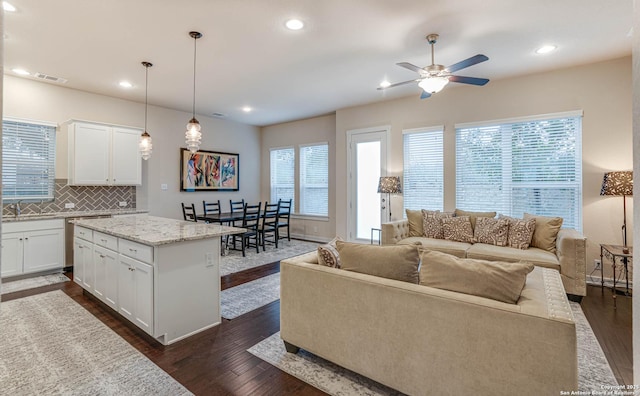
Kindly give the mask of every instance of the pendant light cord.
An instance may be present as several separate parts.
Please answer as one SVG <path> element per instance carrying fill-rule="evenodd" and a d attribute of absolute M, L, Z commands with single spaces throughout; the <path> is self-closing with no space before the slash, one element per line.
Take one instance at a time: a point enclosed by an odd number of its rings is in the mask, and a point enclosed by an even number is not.
<path fill-rule="evenodd" d="M 195 107 L 196 87 L 196 62 L 197 44 L 197 40 L 198 36 L 194 37 L 194 52 L 193 73 L 193 99 L 192 103 L 193 103 L 192 113 L 192 117 L 195 118 Z"/>
<path fill-rule="evenodd" d="M 148 70 L 149 66 L 145 64 L 145 123 L 144 132 L 147 132 L 147 116 L 148 98 Z"/>

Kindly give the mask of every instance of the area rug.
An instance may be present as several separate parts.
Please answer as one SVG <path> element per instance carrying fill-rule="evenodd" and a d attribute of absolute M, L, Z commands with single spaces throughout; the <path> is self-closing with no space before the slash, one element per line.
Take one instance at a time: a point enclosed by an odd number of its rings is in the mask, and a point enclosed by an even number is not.
<path fill-rule="evenodd" d="M 316 250 L 319 243 L 310 242 L 292 239 L 291 241 L 285 240 L 281 240 L 277 249 L 272 245 L 267 245 L 266 251 L 263 252 L 261 247 L 260 253 L 256 253 L 255 249 L 246 249 L 246 257 L 242 257 L 242 252 L 233 250 L 228 251 L 226 256 L 221 256 L 220 276 L 222 276 L 282 260 L 315 250 Z"/>
<path fill-rule="evenodd" d="M 297 355 L 287 353 L 278 332 L 250 348 L 249 352 L 271 364 L 309 384 L 331 395 L 337 396 L 344 395 L 399 395 L 403 394 L 360 375 L 336 365 L 301 349 Z M 617 381 L 591 328 L 579 305 L 575 303 L 571 303 L 577 327 L 579 390 L 590 394 L 596 391 L 600 392 L 608 386 L 617 385 Z"/>
<path fill-rule="evenodd" d="M 105 325 L 60 290 L 0 303 L 0 375 L 1 393 L 11 395 L 191 395 L 190 392 Z"/>
<path fill-rule="evenodd" d="M 280 274 L 277 273 L 221 291 L 221 316 L 227 319 L 233 319 L 245 313 L 249 312 L 279 299 L 280 297 Z"/>
<path fill-rule="evenodd" d="M 63 274 L 60 273 L 56 274 L 52 274 L 23 279 L 12 281 L 2 281 L 1 294 L 6 294 L 15 292 L 59 283 L 68 282 L 70 279 Z"/>

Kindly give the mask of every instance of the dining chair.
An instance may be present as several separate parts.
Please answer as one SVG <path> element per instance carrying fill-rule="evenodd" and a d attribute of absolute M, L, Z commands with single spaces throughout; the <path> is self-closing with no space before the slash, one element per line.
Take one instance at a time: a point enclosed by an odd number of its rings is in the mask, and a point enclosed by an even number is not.
<path fill-rule="evenodd" d="M 204 200 L 203 201 L 203 209 L 205 218 L 208 214 L 212 214 L 219 215 L 221 214 L 221 209 L 220 200 L 218 200 L 214 202 L 208 202 Z"/>
<path fill-rule="evenodd" d="M 289 242 L 291 240 L 290 235 L 290 219 L 292 203 L 292 199 L 286 200 L 279 199 L 278 204 L 277 226 L 278 232 L 278 239 L 283 239 L 284 237 L 280 232 L 280 228 L 286 228 L 287 238 Z"/>
<path fill-rule="evenodd" d="M 261 243 L 264 252 L 266 249 L 266 242 L 274 244 L 277 249 L 278 247 L 278 225 L 277 227 L 279 205 L 276 203 L 269 204 L 267 200 L 264 208 L 260 230 Z"/>
<path fill-rule="evenodd" d="M 186 205 L 182 202 L 182 207 L 183 217 L 185 221 L 197 222 L 197 220 L 195 208 L 195 204 Z"/>
<path fill-rule="evenodd" d="M 230 210 L 231 214 L 244 213 L 245 203 L 244 199 L 239 201 L 235 201 L 229 200 L 230 206 Z M 242 218 L 229 222 L 229 226 L 238 227 L 242 227 Z M 236 245 L 236 241 L 237 235 L 228 235 L 227 238 L 227 245 L 231 239 L 234 249 Z"/>
<path fill-rule="evenodd" d="M 262 204 L 261 202 L 256 205 L 251 205 L 245 204 L 241 228 L 247 229 L 241 236 L 242 254 L 244 258 L 246 255 L 245 251 L 247 247 L 256 247 L 256 253 L 259 253 L 260 239 L 260 232 L 259 227 Z"/>

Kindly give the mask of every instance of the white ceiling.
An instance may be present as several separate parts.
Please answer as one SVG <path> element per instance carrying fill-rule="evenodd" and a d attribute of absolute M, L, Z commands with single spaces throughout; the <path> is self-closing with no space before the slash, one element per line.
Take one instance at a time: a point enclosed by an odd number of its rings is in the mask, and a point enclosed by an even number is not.
<path fill-rule="evenodd" d="M 222 113 L 226 118 L 249 124 L 261 126 L 329 113 L 341 108 L 410 95 L 419 100 L 420 89 L 412 84 L 382 92 L 375 89 L 383 79 L 396 82 L 412 79 L 415 74 L 394 64 L 405 60 L 420 66 L 430 65 L 430 53 L 425 34 L 440 33 L 436 49 L 436 63 L 449 65 L 479 53 L 487 55 L 491 60 L 456 73 L 460 75 L 498 79 L 631 55 L 632 0 L 230 0 L 9 0 L 17 9 L 16 13 L 5 12 L 5 73 L 16 67 L 67 79 L 66 87 L 137 101 L 144 102 L 144 68 L 139 62 L 148 60 L 155 65 L 149 70 L 149 103 L 190 112 L 192 106 L 193 40 L 187 33 L 194 29 L 204 34 L 198 41 L 196 112 L 203 115 Z M 307 25 L 302 31 L 288 31 L 283 23 L 292 16 L 303 20 Z M 533 50 L 548 42 L 559 47 L 552 54 L 536 55 Z M 119 80 L 130 80 L 135 86 L 128 90 L 118 87 Z M 242 106 L 252 106 L 253 112 L 243 113 Z M 464 89 L 483 89 L 471 86 Z"/>

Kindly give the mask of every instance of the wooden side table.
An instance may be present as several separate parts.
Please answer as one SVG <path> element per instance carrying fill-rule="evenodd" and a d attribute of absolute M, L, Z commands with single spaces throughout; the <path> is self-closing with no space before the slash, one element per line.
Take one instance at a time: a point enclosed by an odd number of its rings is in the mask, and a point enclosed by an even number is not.
<path fill-rule="evenodd" d="M 628 252 L 623 251 L 624 247 L 621 245 L 600 244 L 601 249 L 601 253 L 600 257 L 601 261 L 600 270 L 601 268 L 601 286 L 604 291 L 604 275 L 603 277 L 604 257 L 611 261 L 613 273 L 613 288 L 612 288 L 614 303 L 614 308 L 616 308 L 616 286 L 617 282 L 616 275 L 616 261 L 618 258 L 624 267 L 626 287 L 625 294 L 629 295 L 628 263 L 633 260 L 633 248 L 628 246 Z"/>

